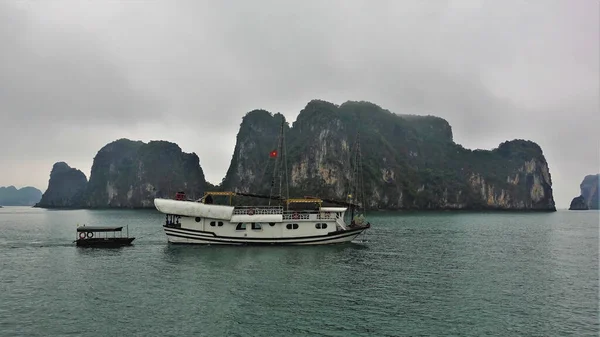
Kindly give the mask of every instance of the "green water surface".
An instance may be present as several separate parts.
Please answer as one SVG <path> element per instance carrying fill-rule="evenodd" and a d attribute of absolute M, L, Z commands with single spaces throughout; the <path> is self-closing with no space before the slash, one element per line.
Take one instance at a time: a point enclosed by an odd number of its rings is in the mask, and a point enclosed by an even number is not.
<path fill-rule="evenodd" d="M 154 211 L 104 210 L 47 210 L 24 207 L 0 208 L 0 336 L 513 336 L 598 336 L 598 279 L 599 213 L 594 211 L 562 211 L 539 214 L 507 213 L 373 213 L 369 215 L 373 228 L 368 231 L 365 243 L 315 247 L 252 247 L 180 246 L 169 244 L 161 228 L 164 216 Z M 130 235 L 137 237 L 134 246 L 116 249 L 78 248 L 73 245 L 76 223 L 92 225 L 129 225 Z"/>

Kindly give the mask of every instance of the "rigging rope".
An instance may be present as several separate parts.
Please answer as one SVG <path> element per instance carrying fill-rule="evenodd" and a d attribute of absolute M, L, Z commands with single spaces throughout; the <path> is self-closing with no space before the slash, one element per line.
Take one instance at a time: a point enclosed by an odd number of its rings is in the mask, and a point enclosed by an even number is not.
<path fill-rule="evenodd" d="M 286 199 L 289 199 L 289 179 L 288 175 L 287 156 L 287 148 L 286 143 L 287 142 L 283 141 L 283 156 L 284 160 L 285 170 L 286 190 Z M 283 121 L 282 124 L 282 137 L 284 137 L 283 130 Z"/>

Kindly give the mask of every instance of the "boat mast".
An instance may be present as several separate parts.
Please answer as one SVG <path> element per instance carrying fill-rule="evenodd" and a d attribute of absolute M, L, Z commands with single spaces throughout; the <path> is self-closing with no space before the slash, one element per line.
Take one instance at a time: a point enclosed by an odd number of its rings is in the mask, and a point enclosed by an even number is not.
<path fill-rule="evenodd" d="M 278 178 L 279 182 L 277 198 L 282 202 L 283 200 L 283 175 L 285 170 L 286 190 L 286 198 L 289 198 L 289 190 L 287 170 L 287 162 L 285 145 L 284 138 L 284 130 L 285 120 L 282 115 L 282 119 L 275 158 L 275 162 L 272 181 L 271 179 L 271 184 L 269 196 L 269 206 L 271 205 L 271 201 L 273 198 L 273 189 L 275 186 L 275 179 Z"/>
<path fill-rule="evenodd" d="M 360 142 L 360 132 L 358 130 L 355 145 L 355 151 L 352 166 L 353 170 L 350 183 L 351 199 L 350 201 L 351 205 L 351 216 L 350 221 L 352 221 L 354 217 L 355 209 L 358 208 L 364 208 L 361 203 L 364 203 L 364 184 L 363 177 L 362 160 Z"/>
<path fill-rule="evenodd" d="M 285 119 L 282 115 L 281 137 L 282 153 L 282 159 L 284 164 L 285 184 L 285 189 L 286 193 L 285 196 L 285 200 L 289 199 L 289 179 L 288 175 L 287 156 L 287 149 L 285 140 L 284 127 L 285 123 Z M 289 207 L 289 205 L 286 201 L 285 205 Z M 280 194 L 281 196 L 281 191 Z"/>

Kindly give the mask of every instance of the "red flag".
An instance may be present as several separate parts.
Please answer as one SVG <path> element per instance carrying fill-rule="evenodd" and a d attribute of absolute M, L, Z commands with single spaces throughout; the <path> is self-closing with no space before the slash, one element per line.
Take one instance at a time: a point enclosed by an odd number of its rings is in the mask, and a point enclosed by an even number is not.
<path fill-rule="evenodd" d="M 272 152 L 271 150 L 270 157 L 272 158 L 277 157 L 277 150 L 273 150 Z"/>

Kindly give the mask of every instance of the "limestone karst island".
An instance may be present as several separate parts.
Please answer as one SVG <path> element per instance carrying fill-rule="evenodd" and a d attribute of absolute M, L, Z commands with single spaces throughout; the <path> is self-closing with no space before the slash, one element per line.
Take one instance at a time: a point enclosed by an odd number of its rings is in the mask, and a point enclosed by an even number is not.
<path fill-rule="evenodd" d="M 586 175 L 580 185 L 580 195 L 573 199 L 570 205 L 569 210 L 596 210 L 600 209 L 600 200 L 599 196 L 600 192 L 600 174 L 593 175 Z"/>
<path fill-rule="evenodd" d="M 432 116 L 398 115 L 369 102 L 348 101 L 340 105 L 315 99 L 308 103 L 292 125 L 285 124 L 288 170 L 291 195 L 317 195 L 327 198 L 344 198 L 351 171 L 349 164 L 351 145 L 359 134 L 363 161 L 365 199 L 369 209 L 396 210 L 507 210 L 556 211 L 550 172 L 541 148 L 534 142 L 526 140 L 506 141 L 493 150 L 468 150 L 453 141 L 452 128 L 446 120 Z M 63 162 L 56 163 L 51 170 L 49 185 L 36 207 L 53 208 L 153 208 L 154 197 L 172 197 L 178 190 L 199 198 L 208 189 L 259 193 L 269 189 L 270 179 L 264 172 L 284 115 L 254 109 L 243 117 L 229 169 L 218 187 L 206 182 L 198 155 L 183 153 L 178 145 L 165 141 L 144 142 L 120 139 L 110 143 L 99 150 L 94 158 L 89 181 L 83 173 Z M 201 163 L 211 165 L 207 157 Z"/>
<path fill-rule="evenodd" d="M 36 188 L 29 186 L 18 189 L 14 186 L 8 186 L 6 187 L 0 187 L 0 207 L 5 206 L 30 206 L 34 205 L 39 202 L 42 196 L 42 192 Z"/>

